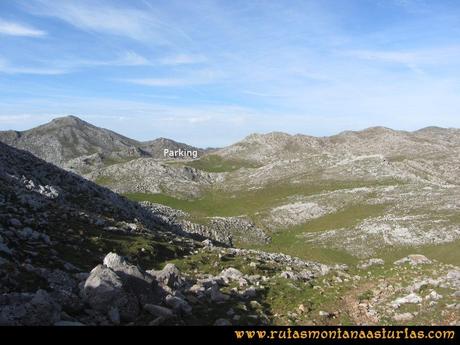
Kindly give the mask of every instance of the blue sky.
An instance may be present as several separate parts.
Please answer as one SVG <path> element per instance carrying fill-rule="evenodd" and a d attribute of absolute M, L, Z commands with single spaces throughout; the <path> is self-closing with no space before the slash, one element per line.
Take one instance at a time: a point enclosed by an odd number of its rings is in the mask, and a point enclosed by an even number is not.
<path fill-rule="evenodd" d="M 380 125 L 401 129 L 412 130 L 427 126 L 460 127 L 460 3 L 456 0 L 321 0 L 313 1 L 227 0 L 223 1 L 125 0 L 0 0 L 0 129 L 26 129 L 48 121 L 54 117 L 73 114 L 95 124 L 141 140 L 163 136 L 201 146 L 220 146 L 232 143 L 253 132 L 281 131 L 317 135 L 329 135 L 344 130 Z"/>

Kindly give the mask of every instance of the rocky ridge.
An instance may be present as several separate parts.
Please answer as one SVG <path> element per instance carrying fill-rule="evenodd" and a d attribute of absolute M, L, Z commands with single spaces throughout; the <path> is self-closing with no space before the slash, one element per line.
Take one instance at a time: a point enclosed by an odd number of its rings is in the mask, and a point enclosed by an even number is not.
<path fill-rule="evenodd" d="M 148 142 L 141 142 L 126 137 L 107 129 L 97 127 L 74 116 L 67 116 L 54 119 L 49 123 L 24 131 L 0 131 L 0 141 L 17 148 L 26 150 L 43 159 L 59 166 L 69 168 L 81 173 L 118 162 L 123 162 L 134 158 L 147 157 L 158 159 L 164 159 L 163 151 L 165 148 L 172 149 L 196 150 L 200 156 L 204 150 L 163 138 L 156 139 Z"/>

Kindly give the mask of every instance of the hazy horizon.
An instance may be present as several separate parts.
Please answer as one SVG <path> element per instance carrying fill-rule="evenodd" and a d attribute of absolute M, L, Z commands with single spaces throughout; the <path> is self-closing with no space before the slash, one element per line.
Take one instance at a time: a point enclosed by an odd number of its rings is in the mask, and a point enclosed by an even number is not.
<path fill-rule="evenodd" d="M 345 129 L 339 132 L 323 135 L 314 135 L 309 133 L 276 131 L 256 132 L 248 132 L 242 137 L 232 142 L 230 142 L 220 146 L 201 146 L 194 143 L 188 142 L 180 138 L 167 137 L 157 136 L 144 138 L 132 137 L 120 131 L 114 129 L 109 126 L 108 127 L 100 126 L 81 116 L 71 114 L 73 115 L 64 115 L 53 117 L 48 122 L 40 123 L 33 127 L 0 129 L 3 130 L 26 131 L 48 123 L 55 119 L 67 117 L 75 117 L 98 127 L 109 130 L 129 138 L 142 142 L 163 138 L 172 140 L 197 147 L 204 148 L 219 148 L 231 145 L 253 134 L 259 134 L 263 135 L 275 132 L 283 133 L 291 135 L 301 135 L 317 137 L 328 137 L 340 134 L 344 132 L 352 131 L 357 132 L 363 131 L 372 128 L 385 128 L 396 131 L 402 131 L 413 132 L 430 127 L 435 127 L 445 129 L 459 129 L 455 127 L 443 127 L 434 125 L 408 130 L 377 125 L 363 128 L 351 129 Z"/>
<path fill-rule="evenodd" d="M 392 0 L 384 1 L 356 0 L 339 3 L 335 1 L 223 1 L 203 0 L 194 2 L 137 0 L 128 2 L 118 0 L 68 1 L 33 0 L 25 2 L 6 0 L 0 3 L 0 130 L 25 130 L 67 114 L 74 114 L 89 122 L 138 140 L 165 137 L 202 147 L 218 147 L 228 145 L 252 133 L 281 132 L 324 136 L 376 126 L 412 131 L 429 126 L 460 128 L 460 45 L 457 38 L 460 33 L 460 5 L 457 1 Z"/>

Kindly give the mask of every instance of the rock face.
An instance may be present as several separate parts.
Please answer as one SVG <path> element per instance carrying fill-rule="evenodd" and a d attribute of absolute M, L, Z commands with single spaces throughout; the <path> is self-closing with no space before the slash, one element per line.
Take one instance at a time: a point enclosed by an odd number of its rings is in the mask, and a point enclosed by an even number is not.
<path fill-rule="evenodd" d="M 185 212 L 173 209 L 164 205 L 147 202 L 141 203 L 149 209 L 153 210 L 166 224 L 173 228 L 177 228 L 192 234 L 196 234 L 213 239 L 225 245 L 232 246 L 235 240 L 241 243 L 258 244 L 265 244 L 270 242 L 271 238 L 260 228 L 255 225 L 251 220 L 244 216 L 238 217 L 210 217 L 207 224 L 197 224 L 186 219 L 191 215 Z"/>
<path fill-rule="evenodd" d="M 183 219 L 189 215 L 182 211 L 175 210 L 169 207 L 158 204 L 154 204 L 149 202 L 144 202 L 143 204 L 147 209 L 151 210 L 166 224 L 172 229 L 175 229 L 179 232 L 183 232 L 213 239 L 214 240 L 219 243 L 229 246 L 233 246 L 233 236 L 231 230 L 234 228 L 222 226 L 217 227 L 194 223 L 185 219 Z"/>
<path fill-rule="evenodd" d="M 199 196 L 203 188 L 208 187 L 222 178 L 222 174 L 205 172 L 191 167 L 174 165 L 160 160 L 149 158 L 137 159 L 108 166 L 94 171 L 85 175 L 89 179 L 95 181 L 106 181 L 105 185 L 119 193 L 148 193 L 152 194 L 164 192 L 173 195 L 187 197 L 194 197 Z"/>
<path fill-rule="evenodd" d="M 288 204 L 284 205 L 273 208 L 270 212 L 270 217 L 267 222 L 270 227 L 276 229 L 280 227 L 292 226 L 305 223 L 309 220 L 323 216 L 331 211 L 327 208 L 321 206 L 313 202 L 294 202 L 296 203 Z"/>

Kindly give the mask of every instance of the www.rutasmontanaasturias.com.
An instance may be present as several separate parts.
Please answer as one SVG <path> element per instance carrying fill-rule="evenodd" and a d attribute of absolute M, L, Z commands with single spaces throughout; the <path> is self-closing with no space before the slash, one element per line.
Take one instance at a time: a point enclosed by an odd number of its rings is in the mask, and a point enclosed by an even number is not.
<path fill-rule="evenodd" d="M 255 339 L 280 340 L 285 339 L 287 340 L 298 339 L 383 339 L 434 339 L 455 339 L 455 330 L 415 330 L 408 328 L 394 330 L 383 327 L 380 329 L 363 329 L 351 330 L 338 328 L 334 329 L 324 330 L 293 330 L 289 328 L 281 330 L 234 330 L 235 338 L 240 340 L 247 339 Z"/>

